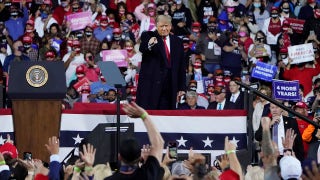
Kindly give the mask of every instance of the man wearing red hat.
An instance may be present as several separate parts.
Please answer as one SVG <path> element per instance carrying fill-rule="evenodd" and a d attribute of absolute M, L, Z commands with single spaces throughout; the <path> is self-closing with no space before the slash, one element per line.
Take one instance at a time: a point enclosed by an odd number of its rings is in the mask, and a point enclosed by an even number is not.
<path fill-rule="evenodd" d="M 78 66 L 85 63 L 84 54 L 81 53 L 81 49 L 80 42 L 77 40 L 73 40 L 72 49 L 72 51 L 68 53 L 63 57 L 62 61 L 65 62 L 66 76 L 66 83 L 68 87 L 69 85 L 69 84 L 72 80 L 72 79 L 75 75 L 76 70 L 77 66 Z"/>
<path fill-rule="evenodd" d="M 113 37 L 113 28 L 109 27 L 108 24 L 108 17 L 106 15 L 102 15 L 100 19 L 100 26 L 96 28 L 95 28 L 94 32 L 94 36 L 101 42 L 105 39 L 108 39 L 106 40 L 111 41 Z"/>
<path fill-rule="evenodd" d="M 38 61 L 39 57 L 39 55 L 38 50 L 33 47 L 32 44 L 32 38 L 30 36 L 26 35 L 24 37 L 23 35 L 22 41 L 24 49 L 24 54 L 29 57 L 31 61 Z"/>
<path fill-rule="evenodd" d="M 299 113 L 304 116 L 308 117 L 308 107 L 306 103 L 302 102 L 297 102 L 294 107 L 295 112 Z M 301 135 L 302 135 L 304 131 L 307 127 L 310 124 L 308 123 L 303 120 L 299 118 L 296 118 L 299 130 Z M 304 152 L 304 156 L 306 157 L 308 150 L 309 145 L 308 144 L 306 141 L 303 141 Z"/>

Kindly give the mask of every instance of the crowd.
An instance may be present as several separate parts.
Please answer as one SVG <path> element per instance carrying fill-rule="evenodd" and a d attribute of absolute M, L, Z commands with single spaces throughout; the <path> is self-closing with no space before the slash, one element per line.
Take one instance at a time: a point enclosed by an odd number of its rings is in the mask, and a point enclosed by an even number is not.
<path fill-rule="evenodd" d="M 105 164 L 95 164 L 95 160 L 96 148 L 89 144 L 83 144 L 82 151 L 79 152 L 79 157 L 75 156 L 64 163 L 60 163 L 59 151 L 60 143 L 58 138 L 54 136 L 49 138 L 48 143 L 44 145 L 50 154 L 50 160 L 49 164 L 30 156 L 24 156 L 24 159 L 18 159 L 18 152 L 8 134 L 7 141 L 0 148 L 0 180 L 13 179 L 28 179 L 32 180 L 49 179 L 55 180 L 62 179 L 94 179 L 98 180 L 107 179 L 152 179 L 175 180 L 181 179 L 188 180 L 212 180 L 219 179 L 223 180 L 240 179 L 254 180 L 271 179 L 297 179 L 315 180 L 320 178 L 320 170 L 315 161 L 307 160 L 299 161 L 297 158 L 298 153 L 294 147 L 297 139 L 300 134 L 292 128 L 286 130 L 280 147 L 272 138 L 270 128 L 275 126 L 274 118 L 266 117 L 261 118 L 261 129 L 262 137 L 261 142 L 260 165 L 248 165 L 246 169 L 242 168 L 241 163 L 237 157 L 236 152 L 236 144 L 229 140 L 228 136 L 225 137 L 224 153 L 220 157 L 213 167 L 206 163 L 206 158 L 201 154 L 194 152 L 191 147 L 187 158 L 183 161 L 178 161 L 171 153 L 168 146 L 164 157 L 163 155 L 164 141 L 159 131 L 146 111 L 135 103 L 124 105 L 123 109 L 127 115 L 133 118 L 141 118 L 147 131 L 150 144 L 140 146 L 139 141 L 133 137 L 126 138 L 121 141 L 119 151 L 119 167 L 116 171 L 112 171 L 108 162 Z M 271 103 L 272 115 L 277 107 Z"/>
<path fill-rule="evenodd" d="M 3 85 L 7 85 L 11 61 L 63 61 L 65 66 L 66 82 L 68 89 L 62 108 L 72 108 L 74 102 L 114 103 L 112 95 L 116 88 L 108 86 L 97 64 L 104 59 L 104 50 L 125 50 L 127 54 L 125 60 L 128 66 L 119 68 L 127 84 L 123 99 L 135 100 L 138 83 L 139 72 L 141 68 L 142 54 L 139 49 L 143 32 L 157 30 L 156 17 L 160 15 L 169 15 L 172 19 L 172 28 L 170 33 L 181 38 L 183 44 L 186 81 L 187 91 L 179 94 L 176 103 L 176 108 L 187 109 L 195 109 L 201 106 L 207 109 L 240 109 L 244 106 L 237 104 L 242 95 L 237 93 L 235 100 L 231 92 L 230 80 L 234 79 L 247 83 L 259 82 L 270 87 L 271 83 L 249 76 L 258 61 L 277 66 L 276 79 L 287 80 L 299 80 L 301 87 L 301 100 L 311 106 L 314 87 L 312 82 L 320 72 L 318 67 L 319 55 L 319 37 L 320 11 L 319 6 L 315 0 L 301 1 L 280 0 L 275 2 L 267 1 L 223 0 L 225 1 L 201 0 L 190 1 L 184 0 L 151 0 L 136 1 L 130 0 L 102 1 L 90 0 L 86 1 L 72 0 L 63 0 L 58 2 L 49 0 L 36 1 L 32 2 L 23 1 L 19 3 L 3 0 L 0 4 L 0 26 L 1 50 L 0 55 L 1 69 L 0 74 L 4 75 Z M 288 54 L 288 47 L 309 43 L 313 45 L 314 60 L 300 63 L 293 63 Z M 75 30 L 69 16 L 81 13 L 89 11 L 91 20 L 84 28 Z M 181 106 L 180 102 L 189 101 L 186 95 L 188 91 L 197 91 L 197 106 L 190 102 Z M 225 99 L 217 96 L 225 93 L 226 102 L 218 99 Z M 211 79 L 210 83 L 204 83 L 204 79 Z"/>
<path fill-rule="evenodd" d="M 267 96 L 272 98 L 272 86 L 270 82 L 252 77 L 251 73 L 258 62 L 277 66 L 276 79 L 291 81 L 299 80 L 299 101 L 283 101 L 282 103 L 296 112 L 309 117 L 319 124 L 320 111 L 319 107 L 320 93 L 319 63 L 320 57 L 320 4 L 315 0 L 281 0 L 275 1 L 247 0 L 226 0 L 222 1 L 204 0 L 117 0 L 113 1 L 101 0 L 62 0 L 58 1 L 44 0 L 28 2 L 24 0 L 17 2 L 9 0 L 1 0 L 0 5 L 0 72 L 4 77 L 0 82 L 6 86 L 10 75 L 10 63 L 17 61 L 64 61 L 67 91 L 62 107 L 66 109 L 72 108 L 75 102 L 94 103 L 115 103 L 118 89 L 109 85 L 97 63 L 103 60 L 105 50 L 125 50 L 127 66 L 119 68 L 127 84 L 122 94 L 126 100 L 135 101 L 143 55 L 139 50 L 144 32 L 157 30 L 157 17 L 163 15 L 172 17 L 172 28 L 170 33 L 180 38 L 183 45 L 183 54 L 185 67 L 186 92 L 179 92 L 175 100 L 175 109 L 213 109 L 217 110 L 244 109 L 244 93 L 236 82 L 241 81 L 246 84 L 260 82 L 259 91 Z M 318 155 L 320 133 L 318 129 L 260 97 L 255 97 L 253 105 L 254 109 L 252 121 L 256 144 L 260 147 L 259 159 L 264 165 L 248 167 L 246 171 L 241 168 L 235 154 L 235 148 L 226 137 L 225 152 L 218 167 L 222 170 L 208 168 L 204 163 L 203 156 L 190 151 L 189 158 L 186 162 L 171 163 L 172 159 L 160 156 L 160 150 L 164 145 L 162 138 L 143 109 L 138 106 L 125 105 L 125 110 L 131 117 L 141 117 L 147 128 L 150 142 L 152 146 L 142 151 L 148 154 L 140 165 L 137 160 L 141 153 L 136 151 L 134 157 L 120 153 L 124 171 L 114 175 L 114 179 L 139 176 L 159 179 L 163 177 L 172 178 L 167 172 L 171 170 L 172 176 L 187 175 L 183 178 L 204 179 L 230 179 L 234 178 L 243 179 L 276 178 L 288 179 L 293 178 L 318 179 L 320 174 L 316 164 L 320 162 Z M 58 179 L 57 150 L 59 146 L 58 139 L 52 136 L 46 146 L 52 156 L 49 171 L 39 160 L 29 161 L 21 161 L 14 156 L 0 155 L 0 179 L 14 173 L 17 166 L 23 169 L 24 176 L 47 176 L 51 179 Z M 101 179 L 95 172 L 105 171 L 109 166 L 93 167 L 95 149 L 90 145 L 86 145 L 80 157 L 82 161 L 78 161 L 72 168 L 64 167 L 65 178 L 74 178 L 83 177 Z M 311 62 L 294 63 L 289 57 L 288 48 L 293 46 L 312 43 L 314 58 Z M 67 17 L 82 12 L 91 12 L 91 22 L 82 29 L 73 30 Z M 136 141 L 131 139 L 125 145 L 131 144 L 137 151 Z M 295 22 L 304 23 L 298 30 Z M 304 173 L 302 166 L 308 165 Z M 6 145 L 12 148 L 9 141 Z M 313 164 L 309 159 L 316 160 Z M 145 47 L 146 51 L 152 47 Z"/>

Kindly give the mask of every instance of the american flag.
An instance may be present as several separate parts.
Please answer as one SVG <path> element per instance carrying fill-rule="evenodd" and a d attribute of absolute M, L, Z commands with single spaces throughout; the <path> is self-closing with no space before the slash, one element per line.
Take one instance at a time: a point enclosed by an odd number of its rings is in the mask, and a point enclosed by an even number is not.
<path fill-rule="evenodd" d="M 236 144 L 238 150 L 247 148 L 247 138 L 246 134 L 247 130 L 247 117 L 245 111 L 231 111 L 229 110 L 221 111 L 198 110 L 200 111 L 148 111 L 152 119 L 166 143 L 170 141 L 177 141 L 178 153 L 187 153 L 192 146 L 195 152 L 202 153 L 206 153 L 211 155 L 211 161 L 215 160 L 215 157 L 224 153 L 224 140 L 225 136 L 229 136 L 229 139 Z M 74 112 L 72 111 L 66 111 L 62 114 L 60 134 L 60 154 L 61 160 L 65 157 L 76 147 L 78 147 L 82 140 L 100 123 L 116 123 L 116 115 L 94 114 L 79 114 L 79 110 Z M 121 115 L 121 123 L 134 123 L 134 134 L 139 140 L 141 144 L 149 144 L 147 133 L 143 123 L 141 119 L 132 119 L 125 115 Z M 3 144 L 8 133 L 13 137 L 13 126 L 11 114 L 0 112 L 0 144 Z"/>

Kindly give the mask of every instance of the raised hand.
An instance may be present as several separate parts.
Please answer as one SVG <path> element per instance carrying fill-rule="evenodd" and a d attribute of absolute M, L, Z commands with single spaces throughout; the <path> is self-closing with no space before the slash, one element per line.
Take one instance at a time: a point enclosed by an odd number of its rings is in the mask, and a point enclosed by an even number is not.
<path fill-rule="evenodd" d="M 53 136 L 48 139 L 48 144 L 45 144 L 45 145 L 47 149 L 51 155 L 54 154 L 58 154 L 59 152 L 59 139 L 55 136 Z"/>
<path fill-rule="evenodd" d="M 83 152 L 80 151 L 80 156 L 83 162 L 85 162 L 85 165 L 88 166 L 92 167 L 94 163 L 96 150 L 93 146 L 94 145 L 88 144 L 87 145 L 83 145 Z"/>

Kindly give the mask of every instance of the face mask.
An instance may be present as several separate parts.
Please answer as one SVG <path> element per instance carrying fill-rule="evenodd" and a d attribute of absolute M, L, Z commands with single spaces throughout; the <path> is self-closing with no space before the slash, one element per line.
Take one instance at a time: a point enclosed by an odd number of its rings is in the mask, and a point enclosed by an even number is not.
<path fill-rule="evenodd" d="M 185 44 L 183 45 L 185 50 L 189 48 L 189 45 L 187 44 Z"/>
<path fill-rule="evenodd" d="M 84 36 L 83 35 L 82 33 L 78 33 L 77 35 L 76 33 L 76 37 L 79 39 L 80 39 Z"/>
<path fill-rule="evenodd" d="M 190 85 L 189 90 L 194 91 L 198 90 L 197 89 L 197 87 L 195 86 L 191 86 Z"/>
<path fill-rule="evenodd" d="M 16 17 L 18 16 L 18 12 L 17 11 L 13 11 L 12 13 L 11 11 L 11 16 Z"/>
<path fill-rule="evenodd" d="M 68 2 L 64 1 L 62 2 L 61 3 L 62 8 L 63 7 L 67 7 L 68 6 Z"/>
<path fill-rule="evenodd" d="M 281 59 L 286 59 L 287 57 L 287 55 L 285 54 L 281 54 Z"/>
<path fill-rule="evenodd" d="M 100 76 L 100 80 L 103 82 L 106 82 L 106 78 L 105 80 L 104 76 Z"/>
<path fill-rule="evenodd" d="M 24 50 L 24 46 L 19 46 L 18 49 L 18 51 L 23 52 Z"/>
<path fill-rule="evenodd" d="M 256 8 L 260 8 L 261 7 L 261 3 L 253 3 L 254 7 Z"/>
<path fill-rule="evenodd" d="M 5 7 L 9 8 L 12 4 L 11 2 L 6 2 L 5 5 Z"/>
<path fill-rule="evenodd" d="M 240 37 L 246 37 L 246 32 L 241 31 L 238 33 Z"/>
<path fill-rule="evenodd" d="M 79 7 L 73 7 L 72 10 L 73 12 L 77 12 L 79 9 Z"/>
<path fill-rule="evenodd" d="M 228 7 L 227 10 L 228 13 L 232 13 L 233 12 L 235 8 L 233 7 Z"/>
<path fill-rule="evenodd" d="M 101 22 L 100 25 L 101 27 L 106 28 L 108 25 L 109 24 L 105 22 Z"/>
<path fill-rule="evenodd" d="M 273 13 L 272 12 L 271 17 L 275 19 L 276 18 L 278 17 L 278 13 Z"/>
<path fill-rule="evenodd" d="M 128 52 L 132 52 L 133 51 L 133 47 L 126 47 L 126 49 Z"/>
<path fill-rule="evenodd" d="M 208 26 L 207 31 L 210 32 L 215 32 L 216 28 L 215 26 Z"/>
<path fill-rule="evenodd" d="M 120 41 L 121 39 L 121 37 L 119 36 L 114 36 L 114 40 L 116 41 Z"/>
<path fill-rule="evenodd" d="M 33 32 L 33 29 L 27 29 L 26 32 L 29 33 Z"/>
<path fill-rule="evenodd" d="M 5 37 L 1 39 L 2 44 L 6 44 L 7 42 L 6 38 Z"/>
<path fill-rule="evenodd" d="M 288 27 L 282 27 L 283 32 L 284 31 L 288 31 Z"/>
<path fill-rule="evenodd" d="M 155 12 L 153 11 L 149 11 L 148 15 L 149 13 L 149 17 L 150 15 L 151 17 L 155 16 Z"/>
<path fill-rule="evenodd" d="M 90 56 L 86 58 L 86 61 L 93 61 L 93 56 Z"/>
<path fill-rule="evenodd" d="M 24 50 L 28 50 L 31 46 L 30 44 L 25 44 L 23 45 L 24 49 Z"/>
<path fill-rule="evenodd" d="M 93 36 L 92 35 L 92 31 L 86 31 L 85 33 L 87 37 Z"/>
<path fill-rule="evenodd" d="M 197 62 L 195 62 L 194 65 L 193 65 L 195 69 L 197 69 L 201 68 L 201 63 Z"/>
<path fill-rule="evenodd" d="M 74 51 L 78 54 L 80 54 L 81 50 L 81 49 L 77 47 L 78 48 L 73 48 L 73 52 Z"/>
<path fill-rule="evenodd" d="M 290 8 L 283 8 L 282 11 L 287 14 L 288 14 L 290 10 L 288 9 Z"/>

